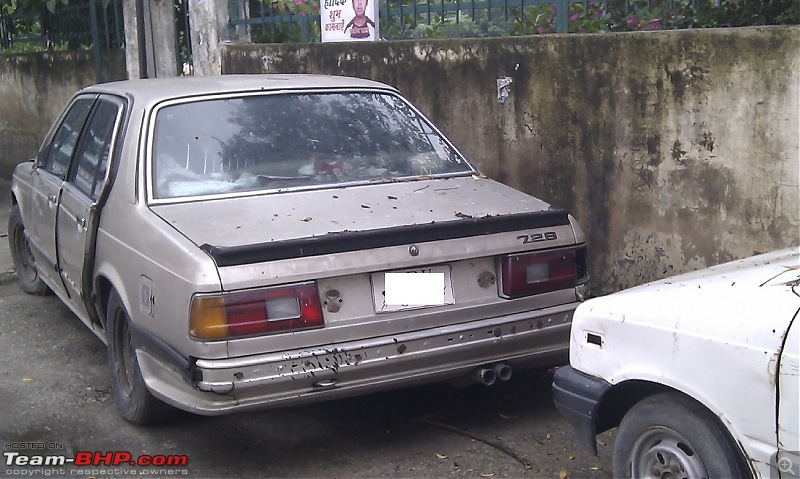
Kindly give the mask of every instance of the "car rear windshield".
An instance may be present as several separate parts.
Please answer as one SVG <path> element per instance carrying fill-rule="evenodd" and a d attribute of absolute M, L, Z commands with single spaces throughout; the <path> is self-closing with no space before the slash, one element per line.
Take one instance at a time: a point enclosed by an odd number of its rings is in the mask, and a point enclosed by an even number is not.
<path fill-rule="evenodd" d="M 468 174 L 475 171 L 419 112 L 403 99 L 395 94 L 368 91 L 354 92 L 268 94 L 208 99 L 169 105 L 157 110 L 154 131 L 152 161 L 152 195 L 154 199 L 170 199 L 258 191 L 335 186 L 352 183 L 394 181 L 448 175 Z"/>

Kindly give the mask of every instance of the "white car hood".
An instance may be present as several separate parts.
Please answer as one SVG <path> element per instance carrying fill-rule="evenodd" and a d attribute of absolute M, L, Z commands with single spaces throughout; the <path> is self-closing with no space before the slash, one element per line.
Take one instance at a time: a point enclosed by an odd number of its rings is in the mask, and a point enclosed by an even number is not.
<path fill-rule="evenodd" d="M 800 299 L 795 291 L 800 278 L 800 249 L 792 248 L 669 278 L 591 300 L 581 305 L 576 311 L 573 326 L 579 328 L 586 326 L 596 329 L 604 329 L 603 322 L 612 321 L 673 332 L 673 336 L 686 335 L 776 351 L 780 349 L 785 331 L 800 307 Z"/>

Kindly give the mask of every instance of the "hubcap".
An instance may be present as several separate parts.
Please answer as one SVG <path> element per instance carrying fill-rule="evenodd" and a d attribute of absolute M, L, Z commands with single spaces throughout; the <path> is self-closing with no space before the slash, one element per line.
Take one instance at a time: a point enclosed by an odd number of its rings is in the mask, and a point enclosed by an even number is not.
<path fill-rule="evenodd" d="M 708 478 L 708 474 L 702 461 L 695 449 L 689 442 L 674 430 L 661 426 L 648 429 L 639 436 L 634 443 L 630 453 L 631 477 L 639 478 L 682 479 Z"/>

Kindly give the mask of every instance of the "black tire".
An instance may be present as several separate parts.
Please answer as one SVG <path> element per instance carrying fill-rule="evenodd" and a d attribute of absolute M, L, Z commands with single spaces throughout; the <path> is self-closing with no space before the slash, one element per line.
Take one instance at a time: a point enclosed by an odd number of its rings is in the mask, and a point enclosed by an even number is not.
<path fill-rule="evenodd" d="M 48 293 L 49 289 L 40 277 L 30 246 L 25 234 L 25 229 L 20 210 L 18 205 L 14 205 L 10 210 L 8 226 L 8 232 L 9 246 L 17 277 L 23 290 L 29 294 L 40 295 Z"/>
<path fill-rule="evenodd" d="M 120 415 L 127 420 L 135 424 L 150 424 L 163 421 L 175 415 L 177 411 L 151 394 L 144 382 L 135 352 L 135 348 L 130 332 L 130 321 L 129 316 L 118 294 L 112 290 L 109 299 L 107 313 L 107 334 L 109 367 L 111 374 L 112 392 Z"/>
<path fill-rule="evenodd" d="M 672 477 L 677 478 L 738 478 L 751 477 L 740 452 L 718 421 L 705 407 L 679 393 L 660 393 L 646 398 L 635 405 L 624 417 L 617 431 L 613 456 L 614 478 L 627 478 Z"/>

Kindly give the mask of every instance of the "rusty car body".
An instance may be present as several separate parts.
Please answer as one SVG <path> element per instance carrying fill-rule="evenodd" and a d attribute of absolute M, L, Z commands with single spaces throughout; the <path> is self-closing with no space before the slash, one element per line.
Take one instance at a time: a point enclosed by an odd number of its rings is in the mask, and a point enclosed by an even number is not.
<path fill-rule="evenodd" d="M 30 293 L 55 292 L 108 347 L 113 392 L 121 414 L 131 422 L 146 423 L 169 416 L 170 405 L 202 415 L 317 401 L 422 382 L 472 377 L 487 384 L 510 376 L 512 368 L 553 365 L 566 360 L 571 313 L 586 294 L 588 277 L 585 236 L 569 212 L 484 177 L 397 89 L 375 82 L 351 78 L 308 75 L 234 75 L 217 77 L 140 80 L 102 84 L 86 88 L 73 97 L 45 139 L 37 159 L 18 165 L 13 175 L 9 241 L 22 287 Z M 428 289 L 436 297 L 419 300 Z"/>

